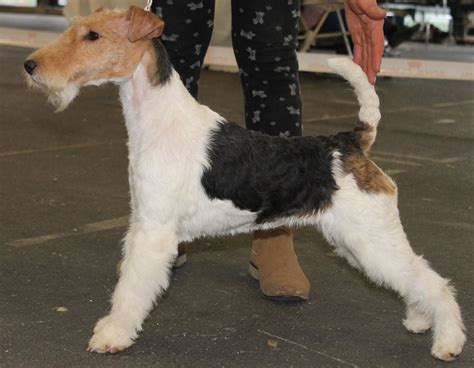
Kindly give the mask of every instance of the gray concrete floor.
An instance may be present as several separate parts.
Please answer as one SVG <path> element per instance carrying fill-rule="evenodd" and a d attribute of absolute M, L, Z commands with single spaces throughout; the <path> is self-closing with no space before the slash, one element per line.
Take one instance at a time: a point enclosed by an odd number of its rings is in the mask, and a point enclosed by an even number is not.
<path fill-rule="evenodd" d="M 145 329 L 136 345 L 119 355 L 96 355 L 84 351 L 94 324 L 106 311 L 115 282 L 115 265 L 119 257 L 119 244 L 124 232 L 123 219 L 128 213 L 125 131 L 116 89 L 111 87 L 85 89 L 67 111 L 55 115 L 43 96 L 27 90 L 21 76 L 21 65 L 29 50 L 3 46 L 0 50 L 0 331 L 0 367 L 139 367 L 143 366 L 310 367 L 440 367 L 446 365 L 430 357 L 430 335 L 411 336 L 402 326 L 403 308 L 401 301 L 391 292 L 375 287 L 342 260 L 333 256 L 330 248 L 315 229 L 303 229 L 297 232 L 296 243 L 298 256 L 313 286 L 310 302 L 300 304 L 281 304 L 262 299 L 256 282 L 247 275 L 249 236 L 199 240 L 189 246 L 189 260 L 185 267 L 173 272 L 172 285 L 145 323 Z M 378 88 L 382 103 L 383 117 L 373 155 L 377 163 L 394 176 L 399 185 L 401 216 L 414 249 L 428 259 L 437 271 L 455 283 L 468 330 L 473 331 L 473 196 L 474 172 L 473 83 L 421 80 L 379 79 Z M 302 74 L 306 134 L 328 134 L 354 127 L 358 105 L 344 81 L 327 76 Z M 201 100 L 230 119 L 243 122 L 242 103 L 238 75 L 204 71 L 201 86 Z M 473 367 L 474 344 L 469 338 L 463 354 L 451 367 Z M 67 307 L 67 312 L 56 312 L 57 307 Z"/>

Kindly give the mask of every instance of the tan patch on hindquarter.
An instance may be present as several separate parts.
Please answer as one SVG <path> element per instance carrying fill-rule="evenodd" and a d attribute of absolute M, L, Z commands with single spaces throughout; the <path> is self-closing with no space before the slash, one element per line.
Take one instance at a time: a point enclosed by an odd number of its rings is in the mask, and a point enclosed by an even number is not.
<path fill-rule="evenodd" d="M 357 125 L 354 130 L 355 135 L 356 134 L 360 147 L 361 148 L 363 152 L 368 152 L 374 142 L 375 138 L 375 132 L 374 128 L 370 126 L 366 123 L 362 122 L 359 121 Z"/>
<path fill-rule="evenodd" d="M 377 193 L 396 194 L 397 188 L 392 179 L 388 176 L 372 161 L 367 156 L 360 154 L 352 154 L 344 159 L 343 166 L 345 171 L 353 175 L 360 189 L 369 192 Z"/>

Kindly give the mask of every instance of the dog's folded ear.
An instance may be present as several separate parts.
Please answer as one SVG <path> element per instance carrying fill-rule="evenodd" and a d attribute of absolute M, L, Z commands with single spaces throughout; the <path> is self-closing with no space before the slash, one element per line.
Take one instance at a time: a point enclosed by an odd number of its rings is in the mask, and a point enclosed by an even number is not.
<path fill-rule="evenodd" d="M 152 39 L 158 37 L 162 34 L 164 27 L 164 23 L 162 19 L 156 15 L 149 11 L 143 9 L 136 6 L 130 6 L 128 10 L 127 17 L 128 22 L 129 20 L 128 31 L 128 37 L 129 41 L 134 42 L 143 39 Z"/>

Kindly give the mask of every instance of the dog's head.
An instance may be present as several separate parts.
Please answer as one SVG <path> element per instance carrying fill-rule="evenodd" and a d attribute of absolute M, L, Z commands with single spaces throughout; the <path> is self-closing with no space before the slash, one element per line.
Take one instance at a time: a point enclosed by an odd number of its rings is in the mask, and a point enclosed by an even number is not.
<path fill-rule="evenodd" d="M 38 50 L 29 55 L 24 64 L 25 72 L 29 84 L 42 90 L 48 94 L 50 102 L 60 111 L 66 108 L 77 95 L 80 87 L 87 85 L 99 85 L 105 82 L 113 82 L 120 83 L 131 76 L 148 50 L 153 50 L 150 40 L 159 37 L 163 31 L 164 23 L 162 19 L 152 13 L 132 5 L 127 11 L 109 10 L 99 9 L 90 16 L 75 19 L 69 28 L 56 40 L 48 46 Z"/>

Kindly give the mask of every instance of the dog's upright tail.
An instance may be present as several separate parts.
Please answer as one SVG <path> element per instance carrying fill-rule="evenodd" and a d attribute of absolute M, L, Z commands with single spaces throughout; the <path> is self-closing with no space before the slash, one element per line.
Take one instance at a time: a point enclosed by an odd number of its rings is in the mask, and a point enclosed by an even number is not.
<path fill-rule="evenodd" d="M 346 79 L 354 89 L 360 105 L 359 116 L 359 123 L 355 129 L 358 137 L 361 148 L 365 154 L 368 152 L 375 140 L 378 124 L 381 116 L 379 108 L 379 99 L 375 91 L 374 86 L 369 83 L 366 75 L 359 66 L 347 58 L 333 58 L 328 60 L 328 64 L 329 68 Z"/>

